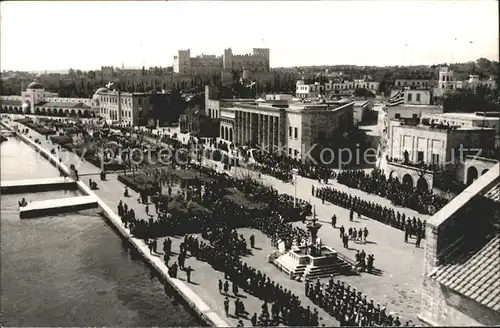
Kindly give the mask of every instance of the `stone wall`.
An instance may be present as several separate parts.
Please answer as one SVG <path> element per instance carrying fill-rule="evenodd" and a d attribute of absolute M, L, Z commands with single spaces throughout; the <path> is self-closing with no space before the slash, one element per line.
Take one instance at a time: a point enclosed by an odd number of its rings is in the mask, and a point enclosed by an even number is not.
<path fill-rule="evenodd" d="M 439 248 L 438 242 L 439 238 L 447 235 L 447 230 L 461 222 L 455 222 L 451 225 L 445 221 L 438 226 L 433 225 L 432 220 L 427 220 L 426 235 L 424 250 L 424 270 L 423 274 L 421 311 L 418 317 L 422 321 L 427 325 L 436 326 L 472 326 L 497 325 L 500 321 L 500 315 L 472 300 L 455 292 L 452 290 L 440 284 L 430 276 L 436 267 L 438 267 L 449 252 L 456 248 L 456 245 L 445 245 L 440 242 L 442 249 Z"/>

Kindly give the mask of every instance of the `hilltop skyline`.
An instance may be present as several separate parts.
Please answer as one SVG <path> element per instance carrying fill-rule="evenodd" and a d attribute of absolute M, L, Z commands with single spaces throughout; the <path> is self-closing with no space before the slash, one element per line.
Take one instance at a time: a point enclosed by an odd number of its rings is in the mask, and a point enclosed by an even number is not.
<path fill-rule="evenodd" d="M 192 56 L 207 54 L 222 55 L 224 48 L 232 48 L 234 53 L 242 54 L 251 52 L 253 47 L 267 47 L 271 49 L 271 67 L 355 65 L 362 66 L 428 65 L 444 63 L 473 61 L 481 57 L 498 61 L 498 7 L 495 1 L 432 2 L 395 1 L 359 2 L 355 1 L 307 2 L 200 2 L 32 2 L 1 2 L 2 51 L 1 62 L 2 70 L 43 71 L 57 71 L 70 69 L 95 70 L 101 66 L 129 67 L 172 66 L 173 57 L 179 49 L 191 49 Z M 75 19 L 75 12 L 84 20 Z"/>

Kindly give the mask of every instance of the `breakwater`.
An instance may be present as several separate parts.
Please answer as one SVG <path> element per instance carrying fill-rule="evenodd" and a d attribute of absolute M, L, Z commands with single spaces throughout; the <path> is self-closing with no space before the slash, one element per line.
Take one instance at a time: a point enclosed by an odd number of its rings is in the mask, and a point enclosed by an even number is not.
<path fill-rule="evenodd" d="M 168 275 L 168 269 L 161 259 L 155 256 L 151 255 L 147 246 L 143 241 L 132 237 L 128 229 L 125 229 L 119 216 L 87 186 L 82 181 L 77 181 L 78 189 L 87 195 L 96 197 L 98 200 L 99 207 L 103 215 L 114 228 L 140 253 L 143 258 L 150 266 L 154 268 L 164 283 L 169 285 L 197 314 L 203 321 L 212 326 L 217 327 L 229 327 L 230 325 L 217 314 L 184 282 L 178 279 L 172 278 Z M 17 137 L 25 142 L 38 152 L 61 172 L 71 176 L 70 169 L 62 163 L 51 153 L 30 139 L 23 135 L 17 133 Z M 1 122 L 2 126 L 10 129 L 8 126 Z"/>

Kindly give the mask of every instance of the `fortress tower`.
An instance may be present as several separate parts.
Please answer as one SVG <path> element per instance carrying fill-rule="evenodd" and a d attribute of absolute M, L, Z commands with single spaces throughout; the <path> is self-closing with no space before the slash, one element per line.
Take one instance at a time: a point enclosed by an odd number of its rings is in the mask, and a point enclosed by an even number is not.
<path fill-rule="evenodd" d="M 229 71 L 233 69 L 233 64 L 232 66 L 233 58 L 232 49 L 230 48 L 224 50 L 223 59 L 223 70 L 225 71 Z"/>
<path fill-rule="evenodd" d="M 175 73 L 184 74 L 188 74 L 191 70 L 191 62 L 190 49 L 186 49 L 188 50 L 178 50 L 178 54 L 174 58 L 173 69 Z"/>

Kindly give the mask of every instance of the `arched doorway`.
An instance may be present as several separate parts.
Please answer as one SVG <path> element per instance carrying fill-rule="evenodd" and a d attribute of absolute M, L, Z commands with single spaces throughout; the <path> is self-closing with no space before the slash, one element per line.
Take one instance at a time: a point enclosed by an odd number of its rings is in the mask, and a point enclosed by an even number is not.
<path fill-rule="evenodd" d="M 73 108 L 70 113 L 70 117 L 71 116 L 75 117 L 76 116 L 76 112 Z"/>
<path fill-rule="evenodd" d="M 228 134 L 228 129 L 229 128 L 225 127 L 224 138 L 226 140 L 228 140 L 228 136 L 229 132 Z"/>
<path fill-rule="evenodd" d="M 488 169 L 484 169 L 481 174 L 482 175 L 483 175 L 490 170 Z"/>
<path fill-rule="evenodd" d="M 41 111 L 40 112 L 40 108 L 36 108 L 35 111 L 35 115 L 40 115 Z"/>
<path fill-rule="evenodd" d="M 396 172 L 397 171 L 391 171 L 389 175 L 389 179 L 398 180 L 398 176 Z"/>
<path fill-rule="evenodd" d="M 473 182 L 478 178 L 478 173 L 477 169 L 473 166 L 472 166 L 468 168 L 467 173 L 467 185 L 469 185 Z"/>
<path fill-rule="evenodd" d="M 231 127 L 229 130 L 229 141 L 232 142 L 233 142 L 233 130 Z"/>
<path fill-rule="evenodd" d="M 67 109 L 65 109 L 63 113 L 64 113 L 64 116 L 69 116 L 69 110 Z"/>
<path fill-rule="evenodd" d="M 429 187 L 427 182 L 425 178 L 421 177 L 420 177 L 417 182 L 417 190 L 421 191 L 422 192 L 427 192 L 429 191 Z"/>
<path fill-rule="evenodd" d="M 82 117 L 82 111 L 80 110 L 79 109 L 77 113 L 78 117 Z"/>
<path fill-rule="evenodd" d="M 403 177 L 402 184 L 403 182 L 403 186 L 410 188 L 413 188 L 413 179 L 410 174 L 405 174 Z"/>
<path fill-rule="evenodd" d="M 61 109 L 60 108 L 58 112 L 59 116 L 64 116 L 64 111 Z"/>
<path fill-rule="evenodd" d="M 8 110 L 9 112 L 13 112 L 13 107 L 11 106 L 9 106 Z"/>
<path fill-rule="evenodd" d="M 84 110 L 83 115 L 83 117 L 88 118 L 90 117 L 89 112 L 88 110 Z"/>
<path fill-rule="evenodd" d="M 223 139 L 224 139 L 224 127 L 221 126 L 220 131 L 220 138 Z"/>

